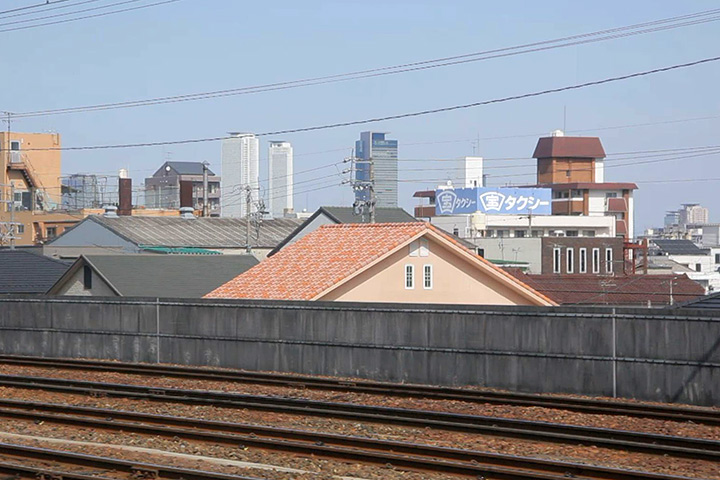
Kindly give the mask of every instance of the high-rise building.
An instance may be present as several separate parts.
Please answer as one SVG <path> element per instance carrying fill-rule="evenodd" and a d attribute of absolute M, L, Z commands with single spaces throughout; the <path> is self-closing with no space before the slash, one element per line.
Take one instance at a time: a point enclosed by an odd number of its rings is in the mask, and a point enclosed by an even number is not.
<path fill-rule="evenodd" d="M 289 213 L 293 208 L 293 150 L 292 146 L 289 142 L 281 141 L 271 141 L 269 144 L 269 210 L 273 217 L 283 217 L 287 210 Z"/>
<path fill-rule="evenodd" d="M 229 138 L 224 139 L 222 143 L 221 162 L 221 216 L 226 217 L 243 217 L 247 215 L 247 189 L 250 189 L 252 205 L 258 201 L 259 179 L 259 139 L 252 133 L 231 132 Z"/>
<path fill-rule="evenodd" d="M 364 162 L 357 164 L 356 175 L 356 181 L 370 181 L 370 165 L 368 161 L 372 160 L 373 164 L 374 189 L 376 200 L 376 207 L 398 207 L 398 144 L 397 140 L 386 139 L 387 132 L 375 132 L 367 131 L 361 133 L 360 140 L 356 141 L 355 156 Z M 368 190 L 358 190 L 356 194 L 356 200 L 367 201 Z"/>
<path fill-rule="evenodd" d="M 679 224 L 683 226 L 692 225 L 700 225 L 709 223 L 709 213 L 708 209 L 696 203 L 690 203 L 688 204 L 682 204 L 682 208 L 678 211 L 679 217 Z"/>

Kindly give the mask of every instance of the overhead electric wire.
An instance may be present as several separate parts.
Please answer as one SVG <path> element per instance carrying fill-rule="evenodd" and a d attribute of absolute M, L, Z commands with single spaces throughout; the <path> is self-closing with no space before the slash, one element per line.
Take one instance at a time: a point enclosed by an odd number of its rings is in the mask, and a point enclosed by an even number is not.
<path fill-rule="evenodd" d="M 44 13 L 50 11 L 84 5 L 84 4 L 95 3 L 103 0 L 83 0 L 75 3 L 69 4 L 65 4 L 57 6 L 51 7 L 56 3 L 60 2 L 55 2 L 47 4 L 42 4 L 42 6 L 46 6 L 48 8 L 43 8 L 41 12 L 28 12 L 18 13 L 7 15 L 0 14 L 0 20 L 8 18 L 14 18 L 22 16 L 33 15 L 40 13 Z M 65 2 L 69 0 L 61 0 Z"/>
<path fill-rule="evenodd" d="M 255 134 L 258 137 L 289 134 L 323 130 L 374 123 L 385 121 L 424 116 L 502 103 L 591 87 L 642 77 L 719 61 L 720 55 L 690 62 L 657 68 L 649 70 L 571 85 L 493 99 L 451 106 L 406 113 L 342 122 L 305 127 L 271 131 Z M 46 151 L 70 151 L 149 147 L 158 146 L 213 142 L 235 137 L 220 136 L 214 137 L 168 141 L 145 142 L 139 143 L 69 147 L 53 147 L 34 149 L 26 149 L 25 151 L 41 150 Z"/>
<path fill-rule="evenodd" d="M 49 0 L 44 3 L 42 3 L 21 7 L 16 8 L 3 11 L 0 11 L 0 15 L 4 15 L 4 14 L 27 10 L 37 8 L 44 7 L 48 5 L 51 5 L 55 3 L 64 3 L 70 0 L 57 0 L 51 3 Z"/>
<path fill-rule="evenodd" d="M 0 28 L 6 26 L 19 24 L 36 22 L 42 20 L 69 16 L 92 11 L 100 10 L 133 3 L 138 3 L 146 0 L 125 0 L 123 1 L 97 6 L 74 11 L 66 12 L 34 18 L 12 21 L 10 22 L 0 23 Z"/>
<path fill-rule="evenodd" d="M 2 29 L 0 29 L 0 33 L 36 28 L 46 26 L 68 23 L 87 19 L 103 17 L 116 14 L 148 8 L 178 2 L 182 0 L 165 0 L 152 3 L 106 12 L 78 17 L 69 19 L 59 20 L 32 25 Z"/>
<path fill-rule="evenodd" d="M 403 73 L 523 54 L 613 39 L 710 22 L 720 20 L 720 8 L 695 13 L 604 30 L 526 44 L 483 51 L 460 55 L 338 74 L 245 87 L 140 100 L 109 103 L 18 113 L 18 118 L 85 112 L 190 101 L 294 88 Z M 646 27 L 655 27 L 644 30 L 638 30 Z M 680 21 L 685 23 L 672 23 Z"/>

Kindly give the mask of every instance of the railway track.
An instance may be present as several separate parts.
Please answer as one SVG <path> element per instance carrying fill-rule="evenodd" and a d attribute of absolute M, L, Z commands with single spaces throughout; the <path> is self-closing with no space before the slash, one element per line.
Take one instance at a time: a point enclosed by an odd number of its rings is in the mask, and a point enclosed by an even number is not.
<path fill-rule="evenodd" d="M 130 478 L 151 480 L 160 478 L 171 480 L 260 480 L 255 478 L 189 469 L 185 469 L 161 465 L 135 462 L 119 459 L 81 454 L 57 450 L 9 444 L 0 442 L 0 472 L 18 478 L 26 478 L 36 480 L 109 480 L 109 477 L 97 476 L 94 471 L 92 475 L 73 472 L 67 468 L 80 467 L 87 467 L 107 472 L 126 474 Z M 32 466 L 33 461 L 52 464 L 53 468 L 48 468 L 44 465 Z"/>
<path fill-rule="evenodd" d="M 77 426 L 207 442 L 245 448 L 249 447 L 322 457 L 348 462 L 382 465 L 388 467 L 457 475 L 486 479 L 510 479 L 519 480 L 538 479 L 555 480 L 571 478 L 607 480 L 679 480 L 686 477 L 664 475 L 564 462 L 440 447 L 393 441 L 373 440 L 364 438 L 251 425 L 216 422 L 203 420 L 81 407 L 40 404 L 33 402 L 15 402 L 17 417 L 35 421 L 53 422 Z M 94 467 L 111 468 L 105 459 L 100 463 L 90 461 L 80 464 Z M 65 414 L 45 414 L 32 409 L 67 410 Z M 174 478 L 161 475 L 155 466 L 144 466 L 140 471 L 158 471 L 155 477 Z M 28 451 L 32 458 L 37 458 L 37 448 Z M 0 410 L 0 416 L 7 416 L 7 408 Z M 0 455 L 6 452 L 4 444 L 0 444 Z"/>
<path fill-rule="evenodd" d="M 159 389 L 151 387 L 48 378 L 0 375 L 1 386 L 70 393 L 144 399 L 154 401 L 258 410 L 308 416 L 318 416 L 358 421 L 466 432 L 536 441 L 577 445 L 589 445 L 626 451 L 716 461 L 720 461 L 720 442 L 708 440 L 534 421 L 439 412 L 360 405 L 219 392 L 181 389 Z M 20 404 L 12 400 L 0 400 L 0 412 L 0 416 L 11 415 L 6 409 Z"/>
<path fill-rule="evenodd" d="M 0 355 L 0 364 L 31 366 L 50 368 L 104 371 L 142 375 L 165 376 L 192 379 L 221 381 L 370 394 L 389 396 L 465 401 L 465 402 L 552 408 L 592 414 L 620 415 L 682 422 L 689 421 L 702 424 L 720 426 L 720 411 L 703 408 L 621 402 L 605 400 L 551 396 L 535 394 L 481 391 L 456 388 L 366 381 L 348 381 L 307 376 L 210 369 L 212 368 L 110 362 L 106 361 L 71 359 L 54 359 L 5 355 Z"/>

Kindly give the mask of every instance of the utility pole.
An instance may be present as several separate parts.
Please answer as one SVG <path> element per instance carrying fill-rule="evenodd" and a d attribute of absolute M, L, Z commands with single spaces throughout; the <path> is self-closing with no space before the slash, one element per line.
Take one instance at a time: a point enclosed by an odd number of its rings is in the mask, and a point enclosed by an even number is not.
<path fill-rule="evenodd" d="M 355 180 L 350 180 L 355 192 L 366 191 L 362 200 L 356 200 L 353 205 L 355 211 L 364 216 L 366 212 L 369 214 L 369 223 L 375 223 L 376 219 L 375 212 L 376 199 L 375 190 L 375 181 L 374 160 L 371 158 L 367 160 L 361 160 L 354 156 L 344 161 L 351 161 L 353 164 L 353 170 L 357 172 L 357 165 L 367 165 L 367 171 L 368 175 L 366 180 L 358 180 L 355 174 Z"/>
<path fill-rule="evenodd" d="M 208 193 L 208 162 L 204 160 L 203 164 L 203 202 L 202 217 L 209 217 Z"/>
<path fill-rule="evenodd" d="M 9 204 L 10 208 L 10 225 L 9 229 L 10 235 L 10 249 L 13 250 L 15 249 L 15 199 L 15 191 L 14 182 L 10 182 L 10 191 L 11 191 Z"/>
<path fill-rule="evenodd" d="M 251 254 L 250 235 L 250 225 L 251 211 L 250 213 L 252 202 L 252 191 L 250 185 L 246 185 L 245 190 L 246 188 L 246 253 Z"/>

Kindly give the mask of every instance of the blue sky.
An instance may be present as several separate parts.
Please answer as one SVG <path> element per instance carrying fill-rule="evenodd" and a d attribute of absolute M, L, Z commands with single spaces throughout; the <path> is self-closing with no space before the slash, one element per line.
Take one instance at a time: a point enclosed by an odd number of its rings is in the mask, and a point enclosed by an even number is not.
<path fill-rule="evenodd" d="M 0 32 L 4 53 L 0 54 L 0 109 L 21 112 L 225 89 L 346 72 L 522 44 L 716 8 L 717 1 L 495 2 L 459 1 L 364 1 L 248 2 L 224 0 L 182 0 L 177 3 L 77 22 L 18 31 Z M 229 131 L 262 132 L 400 113 L 503 97 L 691 61 L 720 54 L 720 29 L 717 22 L 664 32 L 392 76 L 192 102 L 17 120 L 14 131 L 60 131 L 64 146 L 119 144 L 220 136 Z M 368 127 L 352 127 L 282 136 L 294 144 L 296 172 L 331 164 L 348 155 L 361 129 L 388 131 L 400 143 L 400 204 L 410 210 L 415 204 L 411 192 L 445 181 L 444 163 L 409 160 L 451 158 L 473 154 L 473 139 L 481 137 L 478 154 L 488 159 L 489 185 L 533 182 L 532 152 L 538 136 L 562 127 L 565 110 L 567 130 L 600 137 L 608 154 L 720 144 L 720 63 L 712 64 L 598 87 L 443 114 L 378 123 Z M 663 212 L 687 202 L 700 202 L 711 209 L 711 220 L 720 221 L 716 181 L 667 183 L 646 182 L 720 177 L 717 155 L 608 169 L 605 180 L 639 182 L 636 198 L 637 230 L 662 222 Z M 200 143 L 188 145 L 63 153 L 63 172 L 113 173 L 126 166 L 137 186 L 166 160 L 207 161 L 219 172 L 220 143 Z M 334 166 L 296 176 L 296 209 L 351 203 L 351 188 L 339 185 L 340 177 L 314 180 L 339 172 Z M 599 130 L 603 127 L 669 121 L 699 117 L 715 118 L 650 126 Z M 2 10 L 38 3 L 32 0 L 0 1 Z M 267 137 L 261 141 L 261 165 L 267 156 Z M 16 19 L 0 18 L 2 24 Z"/>

